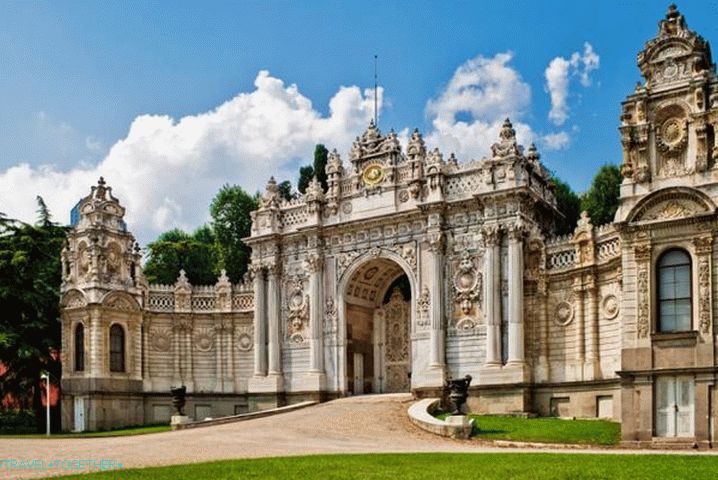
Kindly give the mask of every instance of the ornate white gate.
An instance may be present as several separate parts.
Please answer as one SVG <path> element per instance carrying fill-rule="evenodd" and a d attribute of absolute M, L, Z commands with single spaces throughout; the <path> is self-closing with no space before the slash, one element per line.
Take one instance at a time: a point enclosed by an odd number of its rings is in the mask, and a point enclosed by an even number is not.
<path fill-rule="evenodd" d="M 410 346 L 410 303 L 404 300 L 399 290 L 395 288 L 388 303 L 382 307 L 384 323 L 384 346 L 385 370 L 383 374 L 385 381 L 384 392 L 404 392 L 410 390 L 410 376 L 411 369 Z"/>

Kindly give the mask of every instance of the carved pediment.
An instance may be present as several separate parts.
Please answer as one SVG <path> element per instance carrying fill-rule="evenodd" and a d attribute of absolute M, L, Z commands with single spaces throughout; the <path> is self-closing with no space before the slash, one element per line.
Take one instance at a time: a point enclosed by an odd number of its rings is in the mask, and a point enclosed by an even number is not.
<path fill-rule="evenodd" d="M 687 188 L 676 189 L 662 190 L 648 196 L 635 207 L 628 217 L 630 223 L 671 221 L 715 213 L 715 206 L 711 200 L 701 192 Z"/>
<path fill-rule="evenodd" d="M 125 294 L 117 293 L 109 293 L 103 301 L 103 306 L 108 309 L 125 312 L 139 312 L 139 306 L 133 298 Z"/>
<path fill-rule="evenodd" d="M 84 296 L 80 291 L 76 290 L 71 290 L 65 294 L 62 300 L 61 304 L 65 309 L 69 309 L 80 308 L 86 306 L 87 302 Z"/>

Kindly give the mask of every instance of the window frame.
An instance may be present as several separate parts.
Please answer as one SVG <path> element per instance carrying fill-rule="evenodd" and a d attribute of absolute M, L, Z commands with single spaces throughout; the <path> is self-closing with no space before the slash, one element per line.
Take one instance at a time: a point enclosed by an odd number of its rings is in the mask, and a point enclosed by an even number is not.
<path fill-rule="evenodd" d="M 109 333 L 109 368 L 111 373 L 126 373 L 126 332 L 124 327 L 120 323 L 115 323 L 110 326 Z M 119 350 L 115 350 L 113 347 L 113 330 L 119 332 L 120 332 L 120 346 Z M 116 360 L 116 356 L 119 356 L 119 360 Z M 115 363 L 119 361 L 119 366 Z"/>
<path fill-rule="evenodd" d="M 693 331 L 693 300 L 694 296 L 693 287 L 693 258 L 690 252 L 684 248 L 678 247 L 671 247 L 662 252 L 655 262 L 655 273 L 654 277 L 655 281 L 656 314 L 655 331 L 660 334 L 667 334 Z M 662 273 L 668 269 L 675 269 L 687 265 L 688 267 L 688 297 L 676 297 L 665 299 L 661 298 Z M 662 304 L 669 301 L 676 305 L 677 302 L 687 300 L 689 308 L 688 317 L 688 325 L 686 329 L 676 327 L 670 330 L 664 327 L 662 315 Z M 687 264 L 663 266 L 661 264 L 666 256 L 677 251 L 687 258 Z"/>
<path fill-rule="evenodd" d="M 85 347 L 84 343 L 85 337 L 85 328 L 83 322 L 79 322 L 75 325 L 73 333 L 74 352 L 74 372 L 85 372 Z M 79 335 L 81 338 L 77 339 Z"/>

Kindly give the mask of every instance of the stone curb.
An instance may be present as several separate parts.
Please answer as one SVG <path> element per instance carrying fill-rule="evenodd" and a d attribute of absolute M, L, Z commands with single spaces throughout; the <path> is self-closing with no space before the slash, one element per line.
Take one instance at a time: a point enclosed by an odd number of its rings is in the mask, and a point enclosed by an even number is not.
<path fill-rule="evenodd" d="M 450 424 L 444 421 L 438 419 L 431 414 L 439 406 L 440 398 L 430 398 L 418 401 L 409 407 L 408 414 L 411 422 L 418 427 L 431 433 L 446 437 L 458 439 L 466 439 L 470 436 L 473 426 L 473 419 L 468 425 L 454 424 Z"/>
<path fill-rule="evenodd" d="M 266 417 L 278 414 L 290 412 L 318 404 L 320 402 L 314 401 L 307 401 L 299 403 L 271 409 L 223 417 L 208 420 L 194 421 L 189 423 L 173 425 L 172 430 L 180 430 L 220 425 L 254 419 Z"/>

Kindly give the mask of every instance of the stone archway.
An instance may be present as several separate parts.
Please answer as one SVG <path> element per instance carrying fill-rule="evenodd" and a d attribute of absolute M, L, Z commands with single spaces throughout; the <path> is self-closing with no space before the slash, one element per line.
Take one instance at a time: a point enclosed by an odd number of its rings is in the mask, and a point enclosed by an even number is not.
<path fill-rule="evenodd" d="M 341 306 L 343 315 L 345 348 L 342 354 L 344 366 L 344 383 L 345 391 L 352 394 L 397 392 L 405 392 L 411 389 L 412 350 L 411 346 L 413 287 L 413 282 L 405 268 L 395 260 L 382 256 L 378 256 L 358 261 L 355 267 L 346 272 L 345 281 L 341 283 Z"/>

